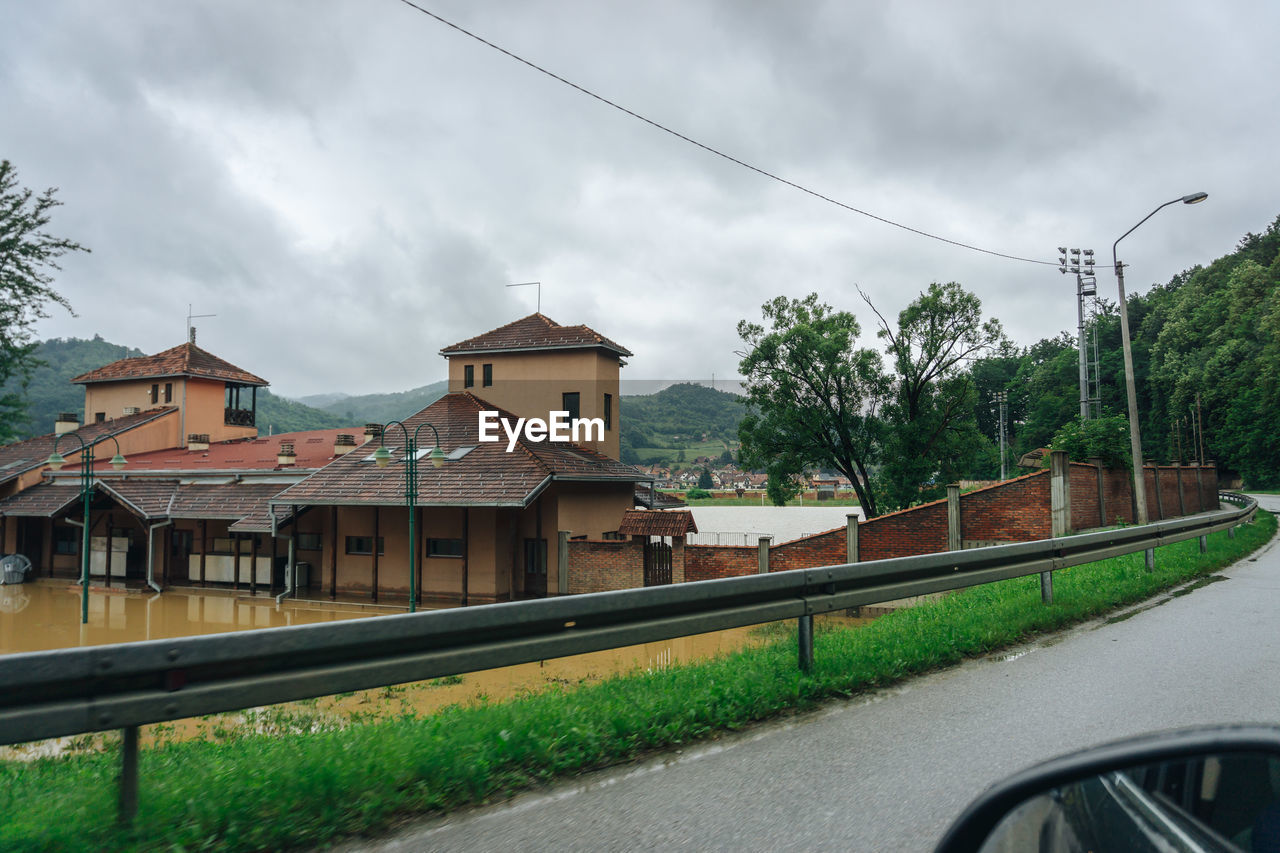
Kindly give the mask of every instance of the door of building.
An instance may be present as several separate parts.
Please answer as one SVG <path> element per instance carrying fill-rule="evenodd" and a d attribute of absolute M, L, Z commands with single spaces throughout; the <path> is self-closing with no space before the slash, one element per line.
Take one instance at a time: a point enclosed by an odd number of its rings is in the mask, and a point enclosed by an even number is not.
<path fill-rule="evenodd" d="M 193 532 L 189 530 L 176 529 L 172 531 L 168 568 L 166 579 L 170 582 L 187 583 L 190 579 L 190 558 L 193 548 Z"/>
<path fill-rule="evenodd" d="M 672 583 L 672 546 L 662 540 L 647 542 L 644 547 L 644 586 L 666 585 Z"/>
<path fill-rule="evenodd" d="M 547 590 L 547 539 L 525 539 L 524 552 L 525 575 L 524 580 L 524 596 L 529 597 L 545 597 Z"/>

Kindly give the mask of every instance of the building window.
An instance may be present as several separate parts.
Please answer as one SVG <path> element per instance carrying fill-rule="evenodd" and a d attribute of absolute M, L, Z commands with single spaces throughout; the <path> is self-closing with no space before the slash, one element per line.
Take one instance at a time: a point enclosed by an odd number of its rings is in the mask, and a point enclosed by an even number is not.
<path fill-rule="evenodd" d="M 485 387 L 490 387 L 493 383 L 493 366 L 490 362 L 482 365 L 482 385 Z"/>
<path fill-rule="evenodd" d="M 76 555 L 80 554 L 81 536 L 80 530 L 75 528 L 54 526 L 54 554 Z"/>
<path fill-rule="evenodd" d="M 106 421 L 106 412 L 95 412 L 95 422 L 101 423 Z"/>
<path fill-rule="evenodd" d="M 363 536 L 346 536 L 346 553 L 352 555 L 372 555 L 373 551 L 373 537 Z M 380 556 L 385 554 L 383 537 L 377 537 L 378 553 Z"/>
<path fill-rule="evenodd" d="M 150 402 L 153 404 L 157 404 L 159 401 L 159 384 L 152 384 L 151 389 L 151 397 Z"/>
<path fill-rule="evenodd" d="M 165 383 L 164 394 L 164 401 L 166 404 L 172 402 L 173 383 L 169 382 Z"/>
<path fill-rule="evenodd" d="M 463 557 L 463 543 L 462 539 L 445 539 L 429 538 L 427 544 L 427 557 Z"/>
<path fill-rule="evenodd" d="M 613 398 L 611 394 L 604 394 L 603 401 L 603 415 L 604 427 L 607 431 L 612 429 L 612 402 Z"/>
<path fill-rule="evenodd" d="M 562 394 L 562 410 L 566 411 L 571 421 L 580 417 L 580 394 L 577 392 L 567 392 Z"/>
<path fill-rule="evenodd" d="M 464 388 L 470 388 L 474 386 L 474 365 L 464 365 Z"/>
<path fill-rule="evenodd" d="M 318 551 L 322 550 L 322 545 L 321 534 L 317 533 L 297 533 L 297 550 L 314 551 Z"/>

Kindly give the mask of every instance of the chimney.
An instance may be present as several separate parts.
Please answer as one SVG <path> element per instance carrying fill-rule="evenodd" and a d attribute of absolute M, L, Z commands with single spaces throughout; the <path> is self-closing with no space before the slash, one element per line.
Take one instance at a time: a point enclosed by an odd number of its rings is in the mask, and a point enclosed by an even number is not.
<path fill-rule="evenodd" d="M 189 434 L 187 437 L 187 449 L 191 451 L 206 451 L 209 449 L 210 439 L 208 434 Z"/>
<path fill-rule="evenodd" d="M 194 346 L 196 343 L 196 329 L 193 325 L 189 327 L 189 340 L 190 344 Z"/>
<path fill-rule="evenodd" d="M 78 416 L 74 413 L 68 413 L 64 412 L 59 414 L 55 422 L 55 434 L 60 435 L 74 431 L 79 428 Z"/>
<path fill-rule="evenodd" d="M 365 425 L 365 442 L 380 438 L 383 433 L 383 424 L 371 423 Z"/>
<path fill-rule="evenodd" d="M 282 442 L 278 454 L 277 459 L 279 466 L 293 466 L 296 461 L 296 456 L 293 442 Z"/>
<path fill-rule="evenodd" d="M 356 448 L 355 438 L 353 434 L 337 434 L 334 447 L 334 456 L 341 456 L 350 452 Z"/>

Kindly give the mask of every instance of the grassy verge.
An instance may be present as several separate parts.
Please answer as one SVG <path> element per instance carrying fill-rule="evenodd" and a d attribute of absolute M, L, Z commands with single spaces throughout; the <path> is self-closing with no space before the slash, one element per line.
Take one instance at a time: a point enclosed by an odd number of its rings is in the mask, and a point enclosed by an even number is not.
<path fill-rule="evenodd" d="M 1144 572 L 1141 553 L 1056 572 L 1054 605 L 1042 606 L 1036 576 L 969 589 L 938 601 L 890 614 L 863 628 L 822 630 L 815 639 L 816 668 L 808 675 L 797 671 L 795 642 L 790 633 L 771 644 L 699 664 L 622 676 L 576 690 L 544 692 L 519 699 L 327 731 L 266 737 L 246 734 L 223 742 L 175 742 L 142 752 L 140 810 L 132 830 L 114 826 L 117 764 L 116 752 L 0 765 L 0 850 L 108 849 L 203 849 L 258 850 L 322 844 L 344 835 L 382 831 L 398 818 L 490 800 L 553 778 L 630 759 L 649 750 L 681 744 L 835 697 L 847 696 L 994 650 L 1136 601 L 1235 561 L 1268 541 L 1277 529 L 1274 516 L 1259 512 L 1259 523 L 1240 528 L 1234 541 L 1222 533 L 1211 536 L 1209 554 L 1201 556 L 1194 540 L 1160 548 L 1154 573 Z"/>

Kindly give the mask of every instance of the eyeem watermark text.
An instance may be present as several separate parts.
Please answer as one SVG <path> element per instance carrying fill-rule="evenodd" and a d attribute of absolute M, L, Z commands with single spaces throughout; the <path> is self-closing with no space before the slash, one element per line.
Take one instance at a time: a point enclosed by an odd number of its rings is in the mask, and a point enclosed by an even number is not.
<path fill-rule="evenodd" d="M 539 418 L 517 418 L 513 425 L 510 419 L 501 417 L 497 411 L 486 410 L 479 412 L 479 442 L 498 442 L 503 437 L 498 433 L 499 425 L 507 438 L 507 452 L 512 452 L 522 434 L 525 439 L 532 442 L 550 441 L 580 443 L 584 441 L 604 441 L 604 422 L 602 418 L 570 418 L 569 411 L 551 411 L 547 420 Z"/>

